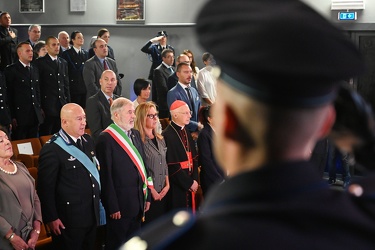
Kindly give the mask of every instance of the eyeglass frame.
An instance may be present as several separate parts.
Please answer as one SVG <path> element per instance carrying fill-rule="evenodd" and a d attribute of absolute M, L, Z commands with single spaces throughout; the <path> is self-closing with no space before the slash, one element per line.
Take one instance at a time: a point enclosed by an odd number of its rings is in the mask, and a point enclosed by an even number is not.
<path fill-rule="evenodd" d="M 147 114 L 146 116 L 150 119 L 154 119 L 159 117 L 159 114 L 157 113 L 153 114 Z"/>

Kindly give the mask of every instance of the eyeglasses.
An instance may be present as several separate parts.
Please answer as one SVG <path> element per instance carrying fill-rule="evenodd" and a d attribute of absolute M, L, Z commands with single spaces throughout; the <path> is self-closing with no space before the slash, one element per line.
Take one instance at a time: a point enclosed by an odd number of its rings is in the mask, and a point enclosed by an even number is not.
<path fill-rule="evenodd" d="M 191 111 L 187 112 L 178 112 L 178 113 L 186 115 L 191 115 L 194 113 Z"/>
<path fill-rule="evenodd" d="M 148 114 L 147 117 L 151 119 L 153 119 L 158 118 L 158 114 L 157 113 L 155 114 Z"/>

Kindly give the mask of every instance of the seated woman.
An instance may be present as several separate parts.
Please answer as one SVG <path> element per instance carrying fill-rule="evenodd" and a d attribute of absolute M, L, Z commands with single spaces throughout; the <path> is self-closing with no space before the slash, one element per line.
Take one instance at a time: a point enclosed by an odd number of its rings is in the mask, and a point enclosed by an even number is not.
<path fill-rule="evenodd" d="M 4 127 L 0 127 L 0 215 L 0 247 L 2 250 L 23 249 L 34 249 L 40 233 L 40 229 L 42 221 L 40 202 L 35 189 L 35 181 L 31 176 L 25 166 L 19 162 L 14 162 L 9 159 L 13 156 L 12 146 L 8 138 L 7 133 Z"/>
<path fill-rule="evenodd" d="M 200 121 L 204 126 L 199 135 L 197 143 L 198 144 L 199 164 L 201 167 L 200 178 L 200 182 L 203 194 L 204 198 L 205 197 L 210 188 L 215 184 L 223 182 L 225 179 L 225 175 L 222 169 L 218 165 L 215 158 L 213 151 L 213 138 L 214 134 L 213 123 L 213 118 L 210 111 L 211 107 L 208 106 L 201 109 L 199 113 Z"/>
<path fill-rule="evenodd" d="M 151 91 L 151 85 L 149 81 L 143 78 L 138 78 L 134 83 L 133 88 L 134 92 L 137 96 L 137 98 L 133 101 L 134 107 L 135 108 L 137 108 L 138 105 L 145 102 L 149 99 Z"/>
<path fill-rule="evenodd" d="M 167 200 L 165 197 L 169 189 L 168 169 L 166 159 L 166 153 L 167 149 L 163 136 L 156 131 L 158 124 L 158 114 L 156 106 L 153 102 L 146 102 L 139 105 L 136 110 L 136 119 L 135 128 L 139 130 L 143 142 L 146 159 L 144 159 L 149 174 L 152 178 L 154 187 L 151 191 L 152 201 L 149 211 L 146 212 L 146 221 L 147 223 L 159 217 L 167 212 Z"/>

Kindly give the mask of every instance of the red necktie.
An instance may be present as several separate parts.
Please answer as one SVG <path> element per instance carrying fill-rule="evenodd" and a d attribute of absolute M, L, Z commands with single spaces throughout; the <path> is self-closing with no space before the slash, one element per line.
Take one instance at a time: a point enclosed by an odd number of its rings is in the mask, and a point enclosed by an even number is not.
<path fill-rule="evenodd" d="M 103 60 L 103 62 L 104 70 L 108 70 L 109 69 L 106 61 L 107 60 Z"/>
<path fill-rule="evenodd" d="M 113 100 L 111 97 L 109 98 L 108 99 L 110 106 L 112 106 Z"/>

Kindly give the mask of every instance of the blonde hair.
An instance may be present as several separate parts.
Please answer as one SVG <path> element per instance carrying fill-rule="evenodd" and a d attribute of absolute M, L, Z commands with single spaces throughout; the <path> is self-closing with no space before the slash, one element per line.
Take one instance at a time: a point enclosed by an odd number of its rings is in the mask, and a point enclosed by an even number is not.
<path fill-rule="evenodd" d="M 146 138 L 145 130 L 147 115 L 148 111 L 153 107 L 156 111 L 157 109 L 155 103 L 154 103 L 150 101 L 148 102 L 142 103 L 138 105 L 135 111 L 136 117 L 135 125 L 135 129 L 139 130 L 141 137 L 142 141 L 145 142 L 145 136 Z M 154 128 L 153 131 L 154 136 L 156 136 L 159 140 L 163 139 L 163 136 L 157 132 L 156 128 Z"/>

